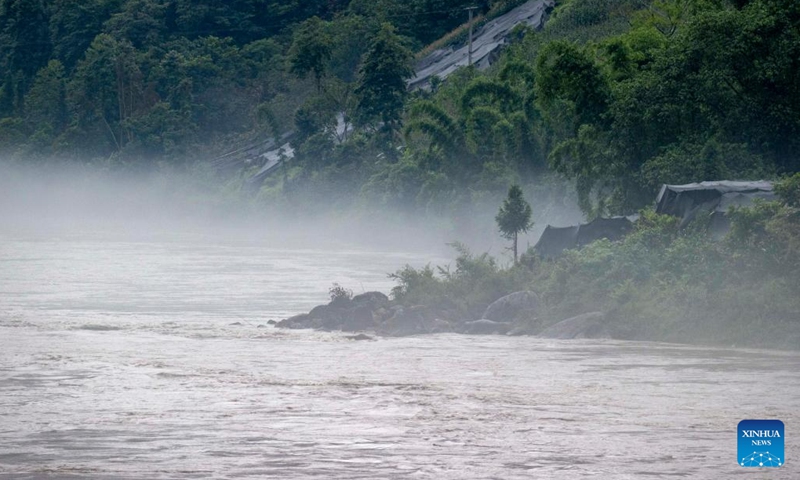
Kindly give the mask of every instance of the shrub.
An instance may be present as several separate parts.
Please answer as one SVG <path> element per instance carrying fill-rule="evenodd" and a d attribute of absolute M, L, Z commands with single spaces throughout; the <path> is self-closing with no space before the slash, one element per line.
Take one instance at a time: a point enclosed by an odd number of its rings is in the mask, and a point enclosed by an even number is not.
<path fill-rule="evenodd" d="M 352 290 L 343 287 L 337 283 L 333 283 L 329 289 L 329 293 L 331 301 L 336 301 L 342 299 L 350 300 L 353 296 Z"/>
<path fill-rule="evenodd" d="M 797 173 L 792 176 L 785 178 L 774 185 L 775 192 L 781 200 L 789 206 L 797 208 L 800 207 L 800 173 Z"/>

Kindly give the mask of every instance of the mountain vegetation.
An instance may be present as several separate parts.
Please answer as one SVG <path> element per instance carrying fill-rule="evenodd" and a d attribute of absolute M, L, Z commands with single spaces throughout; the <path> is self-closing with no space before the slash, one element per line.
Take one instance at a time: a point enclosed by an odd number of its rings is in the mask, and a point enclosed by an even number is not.
<path fill-rule="evenodd" d="M 297 2 L 258 0 L 228 2 L 171 0 L 1 0 L 0 11 L 0 152 L 23 162 L 79 161 L 119 168 L 201 167 L 209 158 L 259 140 L 292 132 L 297 159 L 280 175 L 265 182 L 260 199 L 280 206 L 318 197 L 336 205 L 357 203 L 416 211 L 442 208 L 452 213 L 487 195 L 499 200 L 510 184 L 545 184 L 565 179 L 573 182 L 585 215 L 634 212 L 649 203 L 659 185 L 717 178 L 771 177 L 800 171 L 800 6 L 789 0 L 561 0 L 541 33 L 519 28 L 493 68 L 483 73 L 467 67 L 426 91 L 409 92 L 403 85 L 413 74 L 413 53 L 464 24 L 466 6 L 477 6 L 482 19 L 504 13 L 522 1 L 336 0 Z"/>

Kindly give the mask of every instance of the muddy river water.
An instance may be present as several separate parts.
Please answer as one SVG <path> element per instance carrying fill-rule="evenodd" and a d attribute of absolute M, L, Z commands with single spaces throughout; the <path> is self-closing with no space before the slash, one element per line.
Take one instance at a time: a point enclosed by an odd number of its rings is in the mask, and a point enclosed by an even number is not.
<path fill-rule="evenodd" d="M 136 242 L 0 237 L 0 478 L 179 479 L 195 478 L 364 479 L 523 479 L 747 478 L 800 479 L 800 357 L 797 353 L 613 341 L 557 341 L 526 337 L 441 335 L 354 341 L 335 333 L 277 330 L 266 324 L 324 301 L 332 280 L 355 290 L 388 290 L 394 284 L 385 275 L 406 263 L 420 265 L 437 260 L 417 254 L 339 249 L 334 251 L 280 249 L 261 244 L 169 241 Z M 786 465 L 775 469 L 748 469 L 737 466 L 736 427 L 740 419 L 777 418 L 786 424 Z"/>

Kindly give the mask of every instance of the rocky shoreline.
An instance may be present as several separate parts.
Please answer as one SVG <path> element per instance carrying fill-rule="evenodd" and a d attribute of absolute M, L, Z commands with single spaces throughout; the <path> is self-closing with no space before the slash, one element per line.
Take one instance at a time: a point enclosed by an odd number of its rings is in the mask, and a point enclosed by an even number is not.
<path fill-rule="evenodd" d="M 544 322 L 540 320 L 541 302 L 534 292 L 526 291 L 516 292 L 505 296 L 490 304 L 479 319 L 464 319 L 455 309 L 444 306 L 433 307 L 424 305 L 406 306 L 393 303 L 384 293 L 373 291 L 352 297 L 340 296 L 333 298 L 330 303 L 317 306 L 307 313 L 284 319 L 276 324 L 276 328 L 299 329 L 311 329 L 323 331 L 338 331 L 350 333 L 367 333 L 393 337 L 438 333 L 487 334 L 516 336 L 523 335 L 534 335 L 547 338 L 571 339 L 578 338 L 611 338 L 602 312 L 591 312 L 564 320 L 544 328 Z"/>

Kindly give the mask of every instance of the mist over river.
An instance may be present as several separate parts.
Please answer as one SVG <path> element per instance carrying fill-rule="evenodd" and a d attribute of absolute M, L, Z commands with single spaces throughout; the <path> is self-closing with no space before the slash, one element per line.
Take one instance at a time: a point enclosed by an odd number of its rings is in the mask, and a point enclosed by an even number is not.
<path fill-rule="evenodd" d="M 176 479 L 197 478 L 444 479 L 709 478 L 800 479 L 800 353 L 712 348 L 615 341 L 555 341 L 527 337 L 444 335 L 350 341 L 343 334 L 278 330 L 266 324 L 325 302 L 332 281 L 356 291 L 389 290 L 394 284 L 386 275 L 407 263 L 417 266 L 446 261 L 430 252 L 369 250 L 343 245 L 321 249 L 200 237 L 127 240 L 76 235 L 48 236 L 0 234 L 0 478 Z M 761 471 L 737 467 L 736 427 L 740 419 L 773 417 L 786 423 L 786 466 Z"/>

